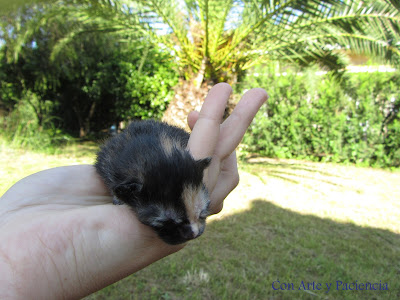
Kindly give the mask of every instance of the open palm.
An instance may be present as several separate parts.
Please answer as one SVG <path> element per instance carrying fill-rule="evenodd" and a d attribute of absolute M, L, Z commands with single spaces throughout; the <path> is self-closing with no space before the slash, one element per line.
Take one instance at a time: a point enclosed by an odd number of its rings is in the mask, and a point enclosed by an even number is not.
<path fill-rule="evenodd" d="M 0 198 L 0 299 L 21 298 L 35 299 L 78 298 L 100 289 L 134 272 L 163 257 L 181 249 L 184 245 L 173 246 L 163 243 L 150 228 L 140 223 L 128 207 L 112 205 L 111 196 L 92 165 L 79 165 L 46 170 L 27 177 L 16 184 Z M 213 160 L 205 175 L 205 181 L 211 195 L 211 209 L 213 213 L 220 212 L 223 200 L 238 183 L 236 157 L 234 151 L 254 116 L 267 97 L 264 90 L 254 89 L 245 94 L 230 117 L 220 125 L 226 102 L 232 90 L 227 84 L 218 84 L 210 90 L 200 113 L 194 112 L 188 116 L 189 125 L 193 130 L 189 143 L 189 149 L 195 158 L 212 156 Z"/>

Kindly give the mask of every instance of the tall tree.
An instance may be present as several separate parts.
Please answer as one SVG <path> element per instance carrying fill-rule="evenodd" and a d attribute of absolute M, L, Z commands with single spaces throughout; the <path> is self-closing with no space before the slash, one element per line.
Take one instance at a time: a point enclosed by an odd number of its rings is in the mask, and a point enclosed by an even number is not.
<path fill-rule="evenodd" d="M 234 83 L 244 71 L 256 65 L 275 60 L 305 64 L 319 63 L 332 69 L 343 68 L 342 54 L 345 50 L 369 54 L 393 62 L 398 61 L 400 50 L 400 15 L 397 1 L 391 0 L 228 0 L 113 0 L 86 0 L 76 1 L 56 1 L 48 11 L 46 20 L 62 11 L 65 16 L 73 18 L 83 24 L 91 23 L 100 31 L 119 31 L 145 34 L 175 54 L 178 71 L 184 81 L 178 90 L 176 100 L 170 104 L 169 116 L 185 116 L 188 110 L 196 105 L 197 90 L 200 86 L 223 81 Z M 78 34 L 83 34 L 84 30 L 78 24 L 58 45 L 63 45 Z"/>

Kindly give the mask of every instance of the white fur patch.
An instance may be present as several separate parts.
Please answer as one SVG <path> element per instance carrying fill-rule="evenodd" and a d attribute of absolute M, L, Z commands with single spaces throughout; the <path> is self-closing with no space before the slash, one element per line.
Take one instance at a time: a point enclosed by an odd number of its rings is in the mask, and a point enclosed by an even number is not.
<path fill-rule="evenodd" d="M 169 136 L 168 137 L 167 133 L 163 132 L 160 136 L 160 140 L 164 153 L 168 156 L 172 156 L 174 150 L 185 151 L 186 151 L 182 146 L 181 144 L 175 141 Z"/>
<path fill-rule="evenodd" d="M 160 137 L 160 139 L 164 152 L 167 156 L 171 156 L 173 152 L 174 147 L 176 147 L 170 137 L 165 134 L 162 134 Z"/>
<path fill-rule="evenodd" d="M 201 229 L 204 225 L 199 221 L 199 216 L 202 211 L 207 208 L 208 201 L 208 197 L 204 191 L 201 187 L 185 186 L 183 190 L 183 194 L 182 195 L 185 206 L 188 219 L 191 225 L 192 230 L 196 237 L 200 233 Z"/>

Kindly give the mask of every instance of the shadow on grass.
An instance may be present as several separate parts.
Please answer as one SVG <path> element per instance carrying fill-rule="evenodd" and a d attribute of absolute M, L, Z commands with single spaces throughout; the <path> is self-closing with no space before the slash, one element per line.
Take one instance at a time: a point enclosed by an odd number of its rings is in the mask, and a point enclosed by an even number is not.
<path fill-rule="evenodd" d="M 191 242 L 185 249 L 160 261 L 129 277 L 92 295 L 87 299 L 400 299 L 400 235 L 386 230 L 359 227 L 353 224 L 344 224 L 310 215 L 304 215 L 281 208 L 265 200 L 254 200 L 250 210 L 210 222 L 203 237 Z M 314 282 L 314 288 L 310 285 L 308 290 L 298 290 L 303 280 L 305 284 Z M 356 283 L 343 290 L 343 284 L 338 287 L 338 282 L 349 283 Z M 373 284 L 377 290 L 364 290 L 368 282 Z M 286 290 L 280 290 L 278 282 L 286 284 Z M 332 284 L 328 292 L 326 284 Z"/>
<path fill-rule="evenodd" d="M 320 189 L 316 188 L 317 182 L 339 188 L 345 189 L 349 189 L 349 186 L 340 183 L 337 181 L 353 179 L 342 174 L 339 175 L 334 172 L 329 172 L 325 169 L 330 169 L 330 166 L 325 167 L 321 164 L 316 165 L 315 163 L 298 161 L 292 162 L 288 160 L 281 160 L 258 157 L 245 160 L 245 164 L 242 164 L 243 169 L 249 173 L 256 176 L 264 183 L 265 183 L 261 175 L 265 175 L 295 184 L 300 184 L 307 188 L 316 192 L 321 193 Z M 304 181 L 310 181 L 312 184 L 308 184 Z"/>

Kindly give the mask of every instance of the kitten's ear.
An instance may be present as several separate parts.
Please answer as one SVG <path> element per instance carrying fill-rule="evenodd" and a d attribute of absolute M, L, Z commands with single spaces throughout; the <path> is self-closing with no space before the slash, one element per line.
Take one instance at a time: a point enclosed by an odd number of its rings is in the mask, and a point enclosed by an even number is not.
<path fill-rule="evenodd" d="M 143 184 L 136 182 L 130 182 L 128 183 L 123 183 L 118 185 L 114 188 L 114 192 L 117 197 L 118 197 L 125 198 L 123 197 L 134 195 L 138 193 L 142 190 L 143 186 Z"/>
<path fill-rule="evenodd" d="M 210 164 L 211 163 L 212 157 L 207 157 L 203 159 L 201 159 L 196 161 L 197 166 L 202 170 L 206 169 Z"/>

